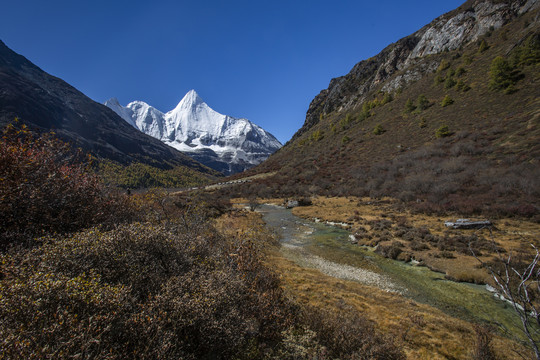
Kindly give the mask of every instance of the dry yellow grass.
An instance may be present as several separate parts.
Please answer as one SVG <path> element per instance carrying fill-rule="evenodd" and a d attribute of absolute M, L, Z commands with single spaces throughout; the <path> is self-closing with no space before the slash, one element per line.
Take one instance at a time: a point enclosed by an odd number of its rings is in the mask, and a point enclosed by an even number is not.
<path fill-rule="evenodd" d="M 284 257 L 280 252 L 278 247 L 267 248 L 267 261 L 275 271 L 279 273 L 286 293 L 300 304 L 306 304 L 336 311 L 355 311 L 375 322 L 380 330 L 390 335 L 403 347 L 408 359 L 466 359 L 470 357 L 475 345 L 475 333 L 473 324 L 450 316 L 433 307 L 419 303 L 398 294 L 385 292 L 377 288 L 350 281 L 338 279 L 325 275 L 317 270 L 302 268 Z M 226 233 L 246 234 L 253 229 L 263 225 L 260 215 L 253 212 L 244 211 L 226 215 L 217 220 L 217 228 Z M 493 348 L 502 359 L 521 359 L 514 350 L 525 353 L 524 347 L 506 338 L 493 336 Z M 315 212 L 321 219 L 323 213 L 316 206 L 312 208 L 296 208 L 295 213 L 308 211 L 311 218 Z M 333 209 L 345 208 L 343 200 L 334 199 L 329 202 Z M 337 211 L 337 215 L 332 220 L 345 221 L 344 212 Z M 374 210 L 370 216 L 377 216 Z"/>
<path fill-rule="evenodd" d="M 389 220 L 400 218 L 415 228 L 425 228 L 435 235 L 443 236 L 448 229 L 444 225 L 445 221 L 455 220 L 455 217 L 441 217 L 433 215 L 417 214 L 401 209 L 397 211 L 395 206 L 396 202 L 392 199 L 388 198 L 377 200 L 366 198 L 333 198 L 315 197 L 311 206 L 293 208 L 293 214 L 308 219 L 318 218 L 324 221 L 350 223 L 353 230 L 361 226 L 367 229 L 369 234 L 373 235 L 377 232 L 365 224 L 370 221 L 385 219 Z M 486 270 L 479 268 L 479 261 L 470 255 L 457 252 L 452 252 L 453 258 L 441 258 L 438 249 L 413 250 L 404 242 L 396 238 L 381 242 L 381 246 L 394 241 L 400 241 L 413 258 L 420 260 L 432 269 L 446 274 L 449 278 L 462 281 L 482 283 L 491 282 L 491 278 Z M 540 224 L 527 221 L 512 219 L 498 219 L 495 224 L 497 230 L 493 231 L 493 238 L 497 245 L 509 252 L 522 251 L 533 253 L 530 244 L 539 245 L 540 233 Z M 492 237 L 488 229 L 482 230 L 467 230 L 455 231 L 467 235 L 474 233 L 487 239 Z M 484 261 L 489 261 L 494 255 L 485 254 L 479 257 Z M 372 241 L 360 240 L 358 245 L 370 245 Z"/>
<path fill-rule="evenodd" d="M 283 282 L 288 294 L 300 303 L 338 311 L 357 311 L 376 323 L 379 329 L 395 338 L 404 348 L 408 359 L 467 359 L 475 347 L 475 333 L 472 324 L 462 320 L 451 317 L 432 307 L 415 302 L 400 295 L 385 292 L 378 289 L 353 282 L 338 279 L 327 276 L 316 270 L 301 268 L 275 252 L 269 259 L 281 276 Z M 493 342 L 494 351 L 508 359 L 520 359 L 512 350 L 524 351 L 519 345 L 507 339 L 499 337 L 494 337 Z"/>

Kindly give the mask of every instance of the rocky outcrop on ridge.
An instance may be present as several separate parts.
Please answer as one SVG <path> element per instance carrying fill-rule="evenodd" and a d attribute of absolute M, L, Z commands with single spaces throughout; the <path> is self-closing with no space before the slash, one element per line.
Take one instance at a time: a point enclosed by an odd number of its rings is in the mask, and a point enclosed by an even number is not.
<path fill-rule="evenodd" d="M 390 45 L 374 57 L 360 62 L 346 75 L 331 80 L 328 88 L 320 92 L 312 101 L 309 107 L 303 127 L 294 135 L 293 140 L 318 123 L 321 116 L 337 111 L 343 111 L 352 110 L 361 105 L 367 93 L 379 87 L 381 91 L 391 92 L 423 77 L 426 73 L 434 71 L 439 65 L 438 61 L 429 59 L 429 55 L 455 50 L 469 43 L 476 41 L 488 32 L 495 30 L 524 13 L 538 8 L 540 4 L 539 0 L 516 0 L 508 1 L 486 0 L 469 0 L 457 9 L 439 17 L 418 31 Z"/>

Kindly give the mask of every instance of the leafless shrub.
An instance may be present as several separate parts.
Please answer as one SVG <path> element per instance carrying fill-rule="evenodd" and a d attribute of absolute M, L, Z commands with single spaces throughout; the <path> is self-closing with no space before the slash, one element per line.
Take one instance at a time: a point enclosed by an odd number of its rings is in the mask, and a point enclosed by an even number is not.
<path fill-rule="evenodd" d="M 394 231 L 394 235 L 401 238 L 407 241 L 424 242 L 433 242 L 433 236 L 428 229 L 424 228 L 425 227 L 420 228 L 416 228 L 410 227 L 400 226 Z"/>
<path fill-rule="evenodd" d="M 468 131 L 460 130 L 459 132 L 458 130 L 454 136 L 456 139 L 461 140 L 466 138 L 470 136 L 472 134 Z"/>
<path fill-rule="evenodd" d="M 255 211 L 258 206 L 260 205 L 256 197 L 254 196 L 250 196 L 248 199 L 248 204 L 250 211 Z"/>
<path fill-rule="evenodd" d="M 455 157 L 458 157 L 464 155 L 472 156 L 481 153 L 481 150 L 477 148 L 475 143 L 472 141 L 460 141 L 452 146 L 450 150 L 451 155 Z"/>
<path fill-rule="evenodd" d="M 428 250 L 430 249 L 428 245 L 422 242 L 416 241 L 412 241 L 410 244 L 410 248 L 414 251 L 419 251 Z"/>
<path fill-rule="evenodd" d="M 435 254 L 436 257 L 448 259 L 453 259 L 455 258 L 454 254 L 450 251 L 440 251 L 439 253 Z"/>
<path fill-rule="evenodd" d="M 380 231 L 384 230 L 391 229 L 392 223 L 390 220 L 384 219 L 380 219 L 382 220 L 373 220 L 368 222 L 368 223 L 373 231 Z"/>
<path fill-rule="evenodd" d="M 417 194 L 428 194 L 433 184 L 431 179 L 423 174 L 415 174 L 409 176 L 404 179 L 402 186 L 405 191 L 409 191 L 413 192 Z"/>
<path fill-rule="evenodd" d="M 401 191 L 397 196 L 398 199 L 404 202 L 406 202 L 413 201 L 416 197 L 415 193 L 411 191 Z"/>
<path fill-rule="evenodd" d="M 528 341 L 528 343 L 535 355 L 536 359 L 540 359 L 540 351 L 538 345 L 540 342 L 540 316 L 538 298 L 540 294 L 540 270 L 538 266 L 540 259 L 540 253 L 534 245 L 530 244 L 534 250 L 534 256 L 528 259 L 516 257 L 511 253 L 504 255 L 499 251 L 492 234 L 492 240 L 493 248 L 496 253 L 495 262 L 489 264 L 479 258 L 473 247 L 470 245 L 470 251 L 475 257 L 489 272 L 496 285 L 496 288 L 505 299 L 510 302 L 515 312 L 520 317 L 522 330 Z"/>
<path fill-rule="evenodd" d="M 445 160 L 441 163 L 439 165 L 440 170 L 441 168 L 442 174 L 453 174 L 461 172 L 466 169 L 467 165 L 467 163 L 466 159 L 461 157 L 456 157 L 458 158 L 452 158 Z"/>
<path fill-rule="evenodd" d="M 484 326 L 479 325 L 475 325 L 474 328 L 476 336 L 475 348 L 472 357 L 475 360 L 498 360 L 494 352 L 491 344 L 492 340 L 492 335 L 490 329 Z"/>

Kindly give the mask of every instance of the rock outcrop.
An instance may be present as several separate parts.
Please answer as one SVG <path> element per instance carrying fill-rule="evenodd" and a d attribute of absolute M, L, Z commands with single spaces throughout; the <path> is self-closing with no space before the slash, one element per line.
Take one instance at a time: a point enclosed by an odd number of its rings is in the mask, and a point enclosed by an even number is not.
<path fill-rule="evenodd" d="M 312 101 L 309 107 L 303 127 L 294 135 L 293 140 L 319 122 L 320 116 L 337 111 L 343 111 L 352 110 L 361 105 L 367 93 L 379 87 L 381 91 L 391 92 L 423 77 L 426 73 L 434 71 L 439 65 L 438 61 L 429 59 L 429 55 L 455 50 L 469 43 L 476 41 L 488 32 L 495 30 L 524 13 L 539 7 L 539 0 L 515 0 L 509 1 L 483 0 L 469 0 L 457 9 L 439 17 L 418 31 L 388 46 L 375 57 L 359 62 L 347 75 L 332 79 L 327 89 L 321 91 Z"/>

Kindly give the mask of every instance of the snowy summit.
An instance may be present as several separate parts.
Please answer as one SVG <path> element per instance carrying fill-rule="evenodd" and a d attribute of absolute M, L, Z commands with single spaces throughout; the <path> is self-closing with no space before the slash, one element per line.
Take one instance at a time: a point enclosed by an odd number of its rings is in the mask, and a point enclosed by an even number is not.
<path fill-rule="evenodd" d="M 218 113 L 207 105 L 194 90 L 190 90 L 172 111 L 164 113 L 142 101 L 133 101 L 125 107 L 119 104 L 118 100 L 114 98 L 108 100 L 105 104 L 131 125 L 143 132 L 154 137 L 179 150 L 186 153 L 202 163 L 227 175 L 243 171 L 260 163 L 283 145 L 271 134 L 244 118 L 235 118 Z"/>

